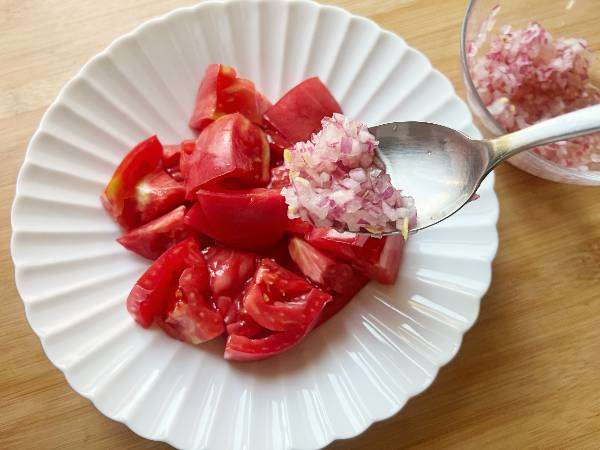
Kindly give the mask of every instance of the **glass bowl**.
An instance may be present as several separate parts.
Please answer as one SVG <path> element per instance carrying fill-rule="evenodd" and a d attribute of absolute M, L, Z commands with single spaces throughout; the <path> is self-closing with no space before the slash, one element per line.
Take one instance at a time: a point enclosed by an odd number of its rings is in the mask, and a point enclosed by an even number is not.
<path fill-rule="evenodd" d="M 592 83 L 600 87 L 600 65 L 596 56 L 600 48 L 600 8 L 597 0 L 470 0 L 463 23 L 461 38 L 461 60 L 462 76 L 468 103 L 482 132 L 488 137 L 492 137 L 507 133 L 486 108 L 478 94 L 469 71 L 466 50 L 466 45 L 478 31 L 481 24 L 496 5 L 501 6 L 493 28 L 488 35 L 488 39 L 498 34 L 498 30 L 503 26 L 509 24 L 516 28 L 524 27 L 531 21 L 537 21 L 555 37 L 576 37 L 586 39 L 594 56 L 590 72 Z M 558 182 L 585 185 L 600 185 L 600 170 L 585 171 L 572 168 L 565 168 L 547 160 L 532 151 L 526 151 L 508 160 L 513 165 L 536 176 Z"/>

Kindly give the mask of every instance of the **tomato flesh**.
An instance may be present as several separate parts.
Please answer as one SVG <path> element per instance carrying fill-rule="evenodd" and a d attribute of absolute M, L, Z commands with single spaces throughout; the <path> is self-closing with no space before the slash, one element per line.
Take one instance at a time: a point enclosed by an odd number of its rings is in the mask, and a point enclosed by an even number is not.
<path fill-rule="evenodd" d="M 144 327 L 149 327 L 157 317 L 161 317 L 172 303 L 175 295 L 179 278 L 185 268 L 195 265 L 205 265 L 200 249 L 194 238 L 189 238 L 174 246 L 158 258 L 139 279 L 129 295 L 127 301 L 127 309 L 134 319 Z"/>
<path fill-rule="evenodd" d="M 249 315 L 261 326 L 271 331 L 285 331 L 294 329 L 303 328 L 307 325 L 306 303 L 307 299 L 306 295 L 313 287 L 300 277 L 278 265 L 274 260 L 264 259 L 257 270 L 253 284 L 249 287 L 244 297 L 243 304 Z"/>
<path fill-rule="evenodd" d="M 192 198 L 197 189 L 204 186 L 228 183 L 249 187 L 267 186 L 269 179 L 269 169 L 270 153 L 269 146 L 264 133 L 241 114 L 237 113 L 222 117 L 206 128 L 197 139 L 195 149 L 189 154 L 182 155 L 182 174 L 186 180 L 186 187 L 188 198 Z"/>
<path fill-rule="evenodd" d="M 394 284 L 398 275 L 403 253 L 404 239 L 401 235 L 385 237 L 381 239 L 371 238 L 350 233 L 340 233 L 333 230 L 314 229 L 307 235 L 306 240 L 312 245 L 341 260 L 349 263 L 356 269 L 370 278 L 383 284 Z"/>
<path fill-rule="evenodd" d="M 220 314 L 210 308 L 207 298 L 208 294 L 208 272 L 206 264 L 197 264 L 184 270 L 179 279 L 179 286 L 175 294 L 175 302 L 166 314 L 166 318 L 158 323 L 171 336 L 188 343 L 196 345 L 213 339 L 221 335 L 225 330 L 224 322 Z"/>
<path fill-rule="evenodd" d="M 265 113 L 265 119 L 269 127 L 276 131 L 274 140 L 285 147 L 300 141 L 305 141 L 321 129 L 321 120 L 325 117 L 329 117 L 336 113 L 342 113 L 340 106 L 324 84 L 316 76 L 302 82 L 289 91 L 274 105 Z"/>
<path fill-rule="evenodd" d="M 236 78 L 236 70 L 230 67 L 220 64 L 210 64 L 206 70 L 204 77 L 199 86 L 196 98 L 195 107 L 190 120 L 189 126 L 199 131 L 203 130 L 208 125 L 223 115 L 219 107 L 223 101 L 221 92 L 235 82 Z"/>
<path fill-rule="evenodd" d="M 185 200 L 185 189 L 182 183 L 175 180 L 163 170 L 160 169 L 149 174 L 138 183 L 135 188 L 135 208 L 139 217 L 139 223 L 144 224 L 159 217 L 164 214 L 183 204 Z"/>
<path fill-rule="evenodd" d="M 234 113 L 238 112 L 242 114 L 252 122 L 258 125 L 262 125 L 264 113 L 271 107 L 271 103 L 260 93 L 255 88 L 254 83 L 249 80 L 241 78 L 237 78 L 234 83 L 223 90 L 223 96 L 222 111 L 226 114 Z"/>
<path fill-rule="evenodd" d="M 215 191 L 201 190 L 197 191 L 198 202 L 191 208 L 186 217 L 186 224 L 205 235 L 210 237 L 223 244 L 242 249 L 259 250 L 273 246 L 283 236 L 287 222 L 287 205 L 284 198 L 275 190 L 258 188 L 247 190 L 229 191 L 223 190 Z"/>
<path fill-rule="evenodd" d="M 173 145 L 163 145 L 163 155 L 162 160 L 164 169 L 171 177 L 180 182 L 184 181 L 180 166 L 182 153 L 190 153 L 195 147 L 195 140 L 185 140 L 179 144 Z"/>
<path fill-rule="evenodd" d="M 264 113 L 270 108 L 271 104 L 261 93 L 257 91 L 253 83 L 249 80 L 237 77 L 235 69 L 221 64 L 211 64 L 206 71 L 197 93 L 195 108 L 189 123 L 190 127 L 200 131 L 223 115 L 239 112 L 258 125 L 262 124 Z"/>
<path fill-rule="evenodd" d="M 129 250 L 134 252 L 146 258 L 154 260 L 171 247 L 194 234 L 184 223 L 184 219 L 186 210 L 185 206 L 180 206 L 169 213 L 129 232 L 117 239 L 119 243 Z"/>
<path fill-rule="evenodd" d="M 229 360 L 242 361 L 252 361 L 259 360 L 271 357 L 290 349 L 301 341 L 317 324 L 323 310 L 327 303 L 331 301 L 331 296 L 317 289 L 313 289 L 307 294 L 305 310 L 307 318 L 307 325 L 303 328 L 281 332 L 275 332 L 264 337 L 258 338 L 249 338 L 245 336 L 234 334 L 229 335 L 226 344 L 224 357 Z"/>
<path fill-rule="evenodd" d="M 340 293 L 346 292 L 354 277 L 353 269 L 347 264 L 336 261 L 298 237 L 294 237 L 290 240 L 289 247 L 289 251 L 292 258 L 303 274 L 316 283 L 335 292 Z"/>
<path fill-rule="evenodd" d="M 215 246 L 206 248 L 203 252 L 204 256 L 207 263 L 210 275 L 210 289 L 214 298 L 221 296 L 225 296 L 236 297 L 241 291 L 246 283 L 254 274 L 257 262 L 257 256 L 251 253 Z"/>
<path fill-rule="evenodd" d="M 135 194 L 136 185 L 145 177 L 159 168 L 161 164 L 163 149 L 161 144 L 155 135 L 137 144 L 125 157 L 116 169 L 101 198 L 104 207 L 115 220 L 122 226 L 127 229 L 137 226 L 137 215 L 129 209 L 136 203 L 131 201 Z"/>

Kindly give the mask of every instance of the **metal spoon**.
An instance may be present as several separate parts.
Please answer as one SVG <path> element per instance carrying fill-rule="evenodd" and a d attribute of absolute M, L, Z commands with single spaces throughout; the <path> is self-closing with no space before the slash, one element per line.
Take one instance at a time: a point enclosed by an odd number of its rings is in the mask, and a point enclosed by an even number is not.
<path fill-rule="evenodd" d="M 379 142 L 378 155 L 385 165 L 395 187 L 400 188 L 415 199 L 417 214 L 417 223 L 410 231 L 415 232 L 434 225 L 456 213 L 471 199 L 486 176 L 501 162 L 523 151 L 542 145 L 600 131 L 600 104 L 555 117 L 521 130 L 494 139 L 484 140 L 472 139 L 457 131 L 440 125 L 422 122 L 399 122 L 380 125 L 369 129 Z"/>

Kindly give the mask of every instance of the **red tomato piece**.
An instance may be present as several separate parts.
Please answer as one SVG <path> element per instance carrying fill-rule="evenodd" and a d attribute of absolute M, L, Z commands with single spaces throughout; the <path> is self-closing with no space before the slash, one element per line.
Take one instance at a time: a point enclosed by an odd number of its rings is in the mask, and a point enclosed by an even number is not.
<path fill-rule="evenodd" d="M 301 328 L 305 328 L 307 324 L 306 303 L 307 299 L 306 294 L 312 290 L 312 286 L 300 277 L 278 265 L 274 260 L 264 259 L 257 270 L 253 284 L 247 289 L 243 302 L 244 308 L 255 321 L 264 328 L 274 331 L 283 331 Z"/>
<path fill-rule="evenodd" d="M 313 226 L 307 222 L 306 222 L 298 218 L 293 219 L 288 219 L 288 222 L 286 226 L 286 232 L 293 235 L 304 236 L 312 230 Z"/>
<path fill-rule="evenodd" d="M 190 119 L 189 126 L 199 131 L 203 129 L 224 114 L 219 108 L 223 101 L 222 91 L 235 82 L 236 78 L 236 70 L 230 67 L 220 64 L 212 64 L 207 67 L 203 80 L 201 82 L 197 92 L 195 108 Z"/>
<path fill-rule="evenodd" d="M 252 122 L 258 125 L 262 125 L 264 113 L 271 107 L 271 103 L 260 93 L 255 88 L 254 83 L 246 79 L 238 78 L 234 83 L 223 90 L 223 95 L 222 110 L 224 114 L 229 114 L 238 112 L 242 114 Z"/>
<path fill-rule="evenodd" d="M 313 289 L 306 297 L 306 311 L 308 325 L 302 329 L 280 332 L 275 332 L 265 337 L 252 339 L 241 335 L 231 334 L 227 339 L 224 357 L 229 360 L 244 361 L 252 361 L 259 360 L 271 357 L 283 352 L 291 348 L 300 342 L 316 325 L 323 310 L 327 303 L 331 301 L 331 296 L 317 289 Z"/>
<path fill-rule="evenodd" d="M 198 201 L 188 213 L 185 220 L 186 224 L 219 242 L 237 248 L 254 250 L 269 248 L 283 237 L 287 221 L 287 205 L 284 198 L 275 190 L 258 188 L 249 190 L 231 191 L 209 191 L 201 189 L 197 193 Z"/>
<path fill-rule="evenodd" d="M 345 292 L 339 293 L 334 293 L 332 301 L 327 304 L 319 320 L 319 325 L 325 322 L 335 315 L 365 286 L 370 281 L 367 277 L 359 273 L 355 273 L 353 277 L 346 286 Z"/>
<path fill-rule="evenodd" d="M 206 128 L 201 134 L 196 142 L 195 150 L 190 154 L 182 158 L 182 173 L 186 181 L 186 187 L 189 199 L 200 187 L 227 182 L 249 187 L 266 186 L 269 181 L 269 170 L 270 152 L 268 143 L 263 132 L 242 115 L 237 113 L 222 117 Z"/>
<path fill-rule="evenodd" d="M 254 281 L 261 289 L 263 294 L 267 295 L 269 298 L 268 302 L 285 301 L 291 301 L 304 294 L 308 293 L 312 287 L 306 280 L 281 266 L 271 259 L 265 258 L 261 262 L 256 271 Z"/>
<path fill-rule="evenodd" d="M 395 283 L 402 259 L 404 240 L 401 235 L 391 236 L 381 239 L 371 238 L 351 233 L 339 233 L 333 230 L 314 229 L 307 235 L 306 240 L 314 246 L 341 260 L 349 263 L 355 268 L 370 278 L 384 284 L 391 284 Z"/>
<path fill-rule="evenodd" d="M 185 189 L 182 183 L 176 181 L 163 170 L 159 169 L 143 178 L 135 187 L 135 195 L 134 200 L 140 224 L 144 224 L 166 213 L 183 204 L 185 200 Z"/>
<path fill-rule="evenodd" d="M 117 239 L 119 243 L 129 250 L 149 259 L 153 260 L 157 258 L 172 246 L 194 234 L 184 223 L 184 219 L 186 210 L 185 206 L 180 206 L 169 213 L 131 231 Z"/>
<path fill-rule="evenodd" d="M 279 301 L 272 302 L 269 298 L 258 285 L 254 284 L 249 287 L 244 298 L 244 306 L 250 316 L 261 326 L 272 331 L 283 331 L 301 328 L 305 325 L 306 315 L 304 312 L 306 305 L 306 297 L 287 302 Z"/>
<path fill-rule="evenodd" d="M 195 148 L 195 140 L 185 140 L 179 144 L 173 145 L 165 145 L 163 151 L 163 166 L 165 170 L 171 177 L 180 182 L 184 180 L 181 170 L 181 166 L 182 154 L 190 154 Z"/>
<path fill-rule="evenodd" d="M 210 309 L 207 298 L 208 294 L 208 271 L 206 265 L 199 264 L 185 269 L 179 279 L 179 287 L 175 294 L 175 302 L 167 313 L 164 320 L 159 321 L 159 325 L 171 336 L 188 343 L 196 345 L 213 339 L 221 335 L 225 330 L 223 319 L 219 313 Z"/>
<path fill-rule="evenodd" d="M 305 276 L 326 289 L 339 293 L 346 292 L 351 284 L 354 276 L 352 268 L 347 264 L 338 262 L 317 249 L 298 237 L 294 237 L 290 240 L 289 247 L 289 251 L 292 259 L 296 264 Z"/>
<path fill-rule="evenodd" d="M 127 200 L 135 196 L 135 189 L 137 184 L 147 175 L 157 170 L 161 164 L 163 147 L 155 135 L 140 143 L 130 151 L 116 169 L 101 198 L 103 204 L 105 208 L 120 225 L 126 228 L 134 227 L 138 225 L 135 221 L 136 217 L 134 211 L 125 211 L 126 203 L 131 206 L 132 202 Z"/>
<path fill-rule="evenodd" d="M 162 317 L 173 302 L 179 278 L 186 267 L 197 265 L 205 265 L 200 249 L 194 238 L 189 238 L 174 246 L 158 258 L 139 279 L 129 295 L 127 301 L 127 309 L 137 322 L 144 327 L 149 327 L 157 317 Z"/>
<path fill-rule="evenodd" d="M 198 91 L 196 99 L 196 104 L 189 126 L 201 131 L 213 121 L 224 115 L 238 112 L 242 114 L 255 124 L 261 125 L 265 111 L 269 109 L 271 104 L 261 93 L 257 91 L 254 84 L 249 80 L 237 77 L 236 71 L 230 67 L 218 64 L 212 64 L 207 69 Z"/>
<path fill-rule="evenodd" d="M 283 148 L 300 141 L 305 141 L 321 129 L 321 120 L 325 117 L 329 117 L 336 113 L 342 113 L 340 106 L 324 84 L 315 76 L 305 80 L 289 91 L 274 105 L 265 113 L 265 119 L 269 126 L 283 138 L 283 142 L 288 144 Z"/>
<path fill-rule="evenodd" d="M 226 331 L 228 335 L 235 335 L 244 336 L 250 338 L 264 337 L 270 333 L 265 329 L 256 323 L 250 316 L 246 314 L 243 318 L 231 323 L 226 326 Z"/>
<path fill-rule="evenodd" d="M 377 260 L 373 265 L 368 265 L 363 269 L 370 278 L 384 284 L 394 284 L 398 275 L 401 264 L 405 241 L 401 235 L 395 235 L 385 238 L 385 242 Z"/>
<path fill-rule="evenodd" d="M 210 274 L 210 289 L 214 298 L 222 296 L 236 297 L 242 290 L 249 279 L 254 275 L 257 261 L 257 256 L 251 253 L 244 252 L 221 247 L 214 246 L 206 248 L 203 252 Z"/>
<path fill-rule="evenodd" d="M 272 162 L 279 163 L 283 162 L 283 154 L 285 149 L 291 147 L 292 143 L 285 138 L 271 126 L 269 124 L 267 120 L 264 120 L 262 127 L 267 136 L 271 151 L 271 158 Z"/>

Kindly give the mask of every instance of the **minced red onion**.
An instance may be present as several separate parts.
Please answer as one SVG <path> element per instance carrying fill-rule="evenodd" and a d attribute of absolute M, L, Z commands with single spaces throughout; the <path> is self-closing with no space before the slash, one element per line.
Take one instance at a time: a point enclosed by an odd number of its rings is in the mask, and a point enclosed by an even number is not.
<path fill-rule="evenodd" d="M 509 132 L 518 130 L 552 117 L 595 104 L 600 103 L 600 90 L 591 84 L 589 74 L 591 55 L 585 40 L 576 38 L 555 38 L 538 23 L 532 22 L 522 29 L 514 29 L 510 26 L 503 26 L 498 35 L 491 39 L 489 50 L 484 55 L 477 56 L 492 29 L 499 9 L 498 5 L 482 23 L 474 40 L 467 43 L 467 52 L 471 75 L 480 97 L 492 115 Z M 563 167 L 583 170 L 600 170 L 600 132 L 591 135 L 538 147 L 534 151 L 542 157 Z"/>
<path fill-rule="evenodd" d="M 342 114 L 335 114 L 330 118 L 323 119 L 321 131 L 313 135 L 310 141 L 298 143 L 284 153 L 285 166 L 289 172 L 291 186 L 281 189 L 289 207 L 287 215 L 291 218 L 300 218 L 320 228 L 331 228 L 355 232 L 366 230 L 372 233 L 380 233 L 399 230 L 405 235 L 416 219 L 414 200 L 410 197 L 402 195 L 400 190 L 395 189 L 388 174 L 383 171 L 384 166 L 376 157 L 375 150 L 378 143 L 365 124 L 345 118 Z"/>

